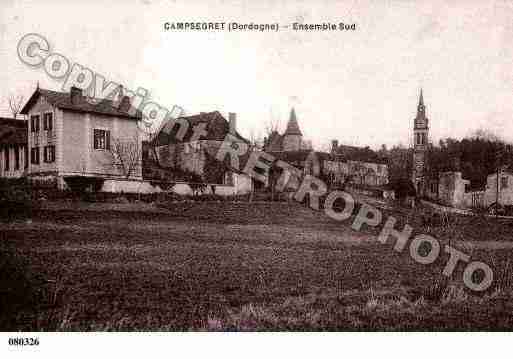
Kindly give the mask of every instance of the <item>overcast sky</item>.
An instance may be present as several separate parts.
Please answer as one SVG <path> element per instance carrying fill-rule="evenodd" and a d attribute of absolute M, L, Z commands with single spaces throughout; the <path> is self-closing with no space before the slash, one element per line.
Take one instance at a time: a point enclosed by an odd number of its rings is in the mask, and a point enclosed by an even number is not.
<path fill-rule="evenodd" d="M 83 5 L 70 5 L 68 1 L 1 1 L 0 7 L 0 97 L 3 101 L 9 93 L 29 95 L 39 81 L 41 87 L 58 90 L 63 83 L 49 78 L 42 69 L 31 68 L 21 63 L 16 54 L 17 42 L 27 33 L 39 33 L 49 40 L 51 49 L 67 57 L 133 89 L 141 86 L 150 90 L 153 99 L 166 106 L 180 105 L 190 114 L 203 111 L 237 112 L 239 128 L 244 135 L 263 130 L 264 124 L 273 118 L 285 126 L 291 106 L 295 107 L 300 126 L 306 138 L 312 140 L 316 148 L 321 148 L 335 138 L 342 143 L 375 147 L 398 144 L 409 145 L 419 91 L 422 86 L 431 129 L 431 140 L 437 142 L 440 137 L 462 137 L 479 128 L 487 128 L 513 141 L 513 1 L 450 1 L 448 5 L 438 1 L 190 1 L 109 1 L 109 5 L 93 0 L 83 1 Z M 162 27 L 165 21 L 217 21 L 291 24 L 295 22 L 313 23 L 330 22 L 356 23 L 357 30 L 344 32 L 299 32 L 283 29 L 278 32 L 165 32 Z M 3 115 L 7 106 L 2 102 Z"/>

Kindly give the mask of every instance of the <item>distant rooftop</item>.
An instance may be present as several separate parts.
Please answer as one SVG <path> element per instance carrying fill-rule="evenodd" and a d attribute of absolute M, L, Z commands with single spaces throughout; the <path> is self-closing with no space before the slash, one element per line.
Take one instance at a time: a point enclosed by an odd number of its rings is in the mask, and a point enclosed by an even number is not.
<path fill-rule="evenodd" d="M 0 117 L 0 146 L 8 144 L 10 145 L 15 144 L 27 144 L 27 120 L 8 118 Z"/>
<path fill-rule="evenodd" d="M 168 120 L 161 128 L 161 129 L 153 141 L 152 140 L 154 146 L 160 146 L 184 142 L 190 142 L 194 133 L 194 127 L 201 123 L 206 123 L 206 135 L 201 136 L 201 140 L 223 141 L 229 132 L 229 122 L 217 111 L 211 111 L 189 116 L 184 116 L 179 118 L 175 121 Z M 180 124 L 179 120 L 183 120 L 187 121 L 189 125 L 187 131 L 181 140 L 178 136 L 180 129 Z M 242 136 L 236 131 L 234 135 L 242 142 L 249 143 L 249 141 Z"/>

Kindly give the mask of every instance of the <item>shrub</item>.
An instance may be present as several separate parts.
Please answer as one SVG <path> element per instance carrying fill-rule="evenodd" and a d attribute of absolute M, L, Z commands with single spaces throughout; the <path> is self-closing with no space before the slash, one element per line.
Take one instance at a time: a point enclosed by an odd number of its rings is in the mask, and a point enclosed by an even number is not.
<path fill-rule="evenodd" d="M 0 179 L 0 218 L 10 221 L 19 218 L 24 218 L 31 217 L 33 204 L 32 199 L 33 193 L 29 183 L 23 178 L 18 179 Z"/>
<path fill-rule="evenodd" d="M 121 204 L 125 204 L 129 203 L 128 199 L 124 196 L 118 196 L 120 197 L 116 197 L 113 201 L 114 203 Z"/>
<path fill-rule="evenodd" d="M 416 192 L 413 184 L 411 180 L 407 179 L 398 179 L 394 181 L 394 182 L 390 184 L 390 188 L 394 190 L 396 198 L 405 198 L 409 196 L 416 196 Z"/>
<path fill-rule="evenodd" d="M 24 317 L 29 317 L 37 315 L 37 307 L 42 295 L 42 293 L 36 289 L 37 286 L 28 265 L 18 253 L 13 248 L 8 247 L 3 243 L 0 246 L 0 331 L 8 331 L 23 330 L 20 319 Z"/>

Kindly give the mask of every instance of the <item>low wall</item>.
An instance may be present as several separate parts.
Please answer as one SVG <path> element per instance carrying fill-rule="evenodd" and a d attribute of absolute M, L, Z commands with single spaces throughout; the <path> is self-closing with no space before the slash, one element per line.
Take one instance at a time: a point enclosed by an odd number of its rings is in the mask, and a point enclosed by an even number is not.
<path fill-rule="evenodd" d="M 162 187 L 157 184 L 153 184 L 149 181 L 139 180 L 113 179 L 105 179 L 101 188 L 100 192 L 117 193 L 138 193 L 145 194 L 165 192 L 166 186 Z M 234 179 L 234 186 L 217 184 L 213 185 L 207 184 L 204 187 L 203 194 L 214 194 L 223 196 L 240 195 L 250 193 L 252 190 L 252 181 L 248 176 L 236 175 Z M 169 191 L 173 192 L 180 195 L 194 195 L 193 191 L 190 185 L 186 183 L 177 183 L 170 186 Z M 213 186 L 215 190 L 211 190 Z"/>
<path fill-rule="evenodd" d="M 233 186 L 223 185 L 207 185 L 201 193 L 204 194 L 214 194 L 223 196 L 227 196 L 245 194 L 249 193 L 249 191 L 237 191 L 237 187 Z M 186 183 L 176 183 L 171 189 L 171 191 L 177 194 L 182 195 L 192 195 L 193 191 L 191 187 Z M 211 189 L 214 187 L 214 190 Z"/>
<path fill-rule="evenodd" d="M 465 192 L 464 195 L 463 199 L 464 205 L 466 208 L 481 208 L 485 207 L 484 194 L 486 193 L 483 191 L 472 191 L 470 192 Z"/>
<path fill-rule="evenodd" d="M 155 193 L 162 192 L 162 190 L 159 186 L 155 186 L 146 181 L 129 180 L 109 179 L 105 180 L 101 189 L 102 192 L 119 193 Z"/>

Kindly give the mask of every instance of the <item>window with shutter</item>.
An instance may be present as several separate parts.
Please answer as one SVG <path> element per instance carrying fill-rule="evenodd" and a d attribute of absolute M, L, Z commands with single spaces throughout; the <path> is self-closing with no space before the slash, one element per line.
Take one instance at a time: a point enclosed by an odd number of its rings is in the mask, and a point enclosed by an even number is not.
<path fill-rule="evenodd" d="M 39 164 L 40 162 L 39 147 L 33 147 L 31 150 L 31 163 L 34 164 Z"/>
<path fill-rule="evenodd" d="M 31 125 L 31 132 L 39 132 L 39 119 L 40 119 L 39 115 L 34 115 L 32 116 L 31 117 L 30 123 Z"/>
<path fill-rule="evenodd" d="M 501 188 L 507 188 L 508 186 L 508 177 L 502 177 L 501 180 Z"/>
<path fill-rule="evenodd" d="M 53 113 L 46 113 L 44 114 L 43 123 L 43 129 L 49 131 L 53 130 Z"/>
<path fill-rule="evenodd" d="M 98 129 L 94 129 L 93 135 L 94 139 L 93 141 L 94 143 L 94 149 L 99 150 L 110 150 L 110 131 Z"/>

